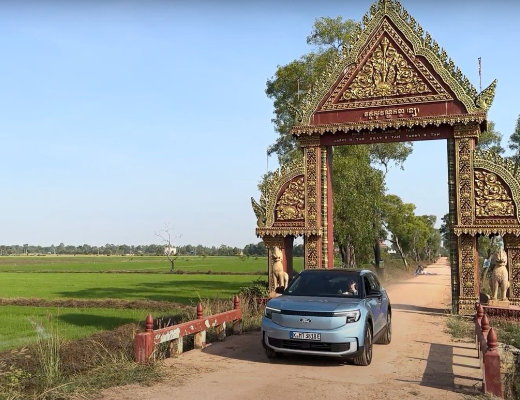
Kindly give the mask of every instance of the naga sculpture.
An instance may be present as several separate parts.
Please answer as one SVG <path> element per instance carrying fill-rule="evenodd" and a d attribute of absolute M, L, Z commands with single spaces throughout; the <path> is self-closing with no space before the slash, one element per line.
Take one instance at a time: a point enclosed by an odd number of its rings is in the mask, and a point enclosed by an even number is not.
<path fill-rule="evenodd" d="M 282 251 L 279 247 L 275 246 L 273 249 L 272 256 L 273 262 L 272 269 L 274 284 L 274 288 L 281 287 L 286 288 L 289 280 L 288 275 L 284 270 L 282 261 L 283 255 Z"/>
<path fill-rule="evenodd" d="M 502 249 L 494 252 L 491 258 L 490 263 L 490 267 L 492 270 L 490 280 L 490 285 L 492 293 L 492 300 L 497 300 L 498 291 L 500 287 L 501 300 L 507 300 L 506 294 L 509 287 L 509 279 L 507 267 L 507 256 L 506 252 Z"/>

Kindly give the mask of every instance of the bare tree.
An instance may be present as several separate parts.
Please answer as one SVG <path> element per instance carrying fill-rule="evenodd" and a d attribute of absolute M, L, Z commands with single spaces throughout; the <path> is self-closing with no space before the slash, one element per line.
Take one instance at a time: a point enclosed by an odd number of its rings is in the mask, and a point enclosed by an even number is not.
<path fill-rule="evenodd" d="M 165 226 L 163 230 L 155 234 L 165 243 L 164 250 L 164 254 L 167 258 L 170 264 L 170 274 L 174 271 L 175 266 L 175 262 L 177 258 L 177 250 L 172 242 L 173 238 L 169 227 Z M 179 235 L 177 238 L 181 236 Z"/>

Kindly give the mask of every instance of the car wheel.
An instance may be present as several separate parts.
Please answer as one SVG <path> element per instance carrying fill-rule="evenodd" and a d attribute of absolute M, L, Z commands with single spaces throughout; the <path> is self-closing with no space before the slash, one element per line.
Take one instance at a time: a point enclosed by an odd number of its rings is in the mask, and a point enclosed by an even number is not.
<path fill-rule="evenodd" d="M 364 346 L 362 354 L 359 356 L 354 358 L 354 364 L 364 366 L 370 365 L 372 358 L 372 331 L 371 326 L 367 324 L 365 329 Z"/>
<path fill-rule="evenodd" d="M 387 313 L 387 321 L 384 334 L 381 337 L 376 343 L 381 344 L 390 344 L 392 335 L 391 314 L 389 310 Z"/>

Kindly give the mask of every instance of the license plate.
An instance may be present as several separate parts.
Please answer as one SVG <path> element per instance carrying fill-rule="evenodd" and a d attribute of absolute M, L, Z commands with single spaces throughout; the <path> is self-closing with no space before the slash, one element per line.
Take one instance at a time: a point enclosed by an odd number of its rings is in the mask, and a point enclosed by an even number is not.
<path fill-rule="evenodd" d="M 301 340 L 320 341 L 321 339 L 321 333 L 301 332 L 290 331 L 290 338 L 293 339 Z"/>

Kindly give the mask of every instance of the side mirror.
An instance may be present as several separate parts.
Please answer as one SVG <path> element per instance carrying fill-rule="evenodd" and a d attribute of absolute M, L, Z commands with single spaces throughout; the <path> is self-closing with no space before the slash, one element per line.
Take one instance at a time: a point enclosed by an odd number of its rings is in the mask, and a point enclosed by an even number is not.
<path fill-rule="evenodd" d="M 372 298 L 382 298 L 382 292 L 378 290 L 371 290 L 367 295 L 367 297 Z"/>
<path fill-rule="evenodd" d="M 279 294 L 283 294 L 284 290 L 285 292 L 285 287 L 281 286 L 280 286 L 276 288 L 275 289 L 275 293 Z"/>

